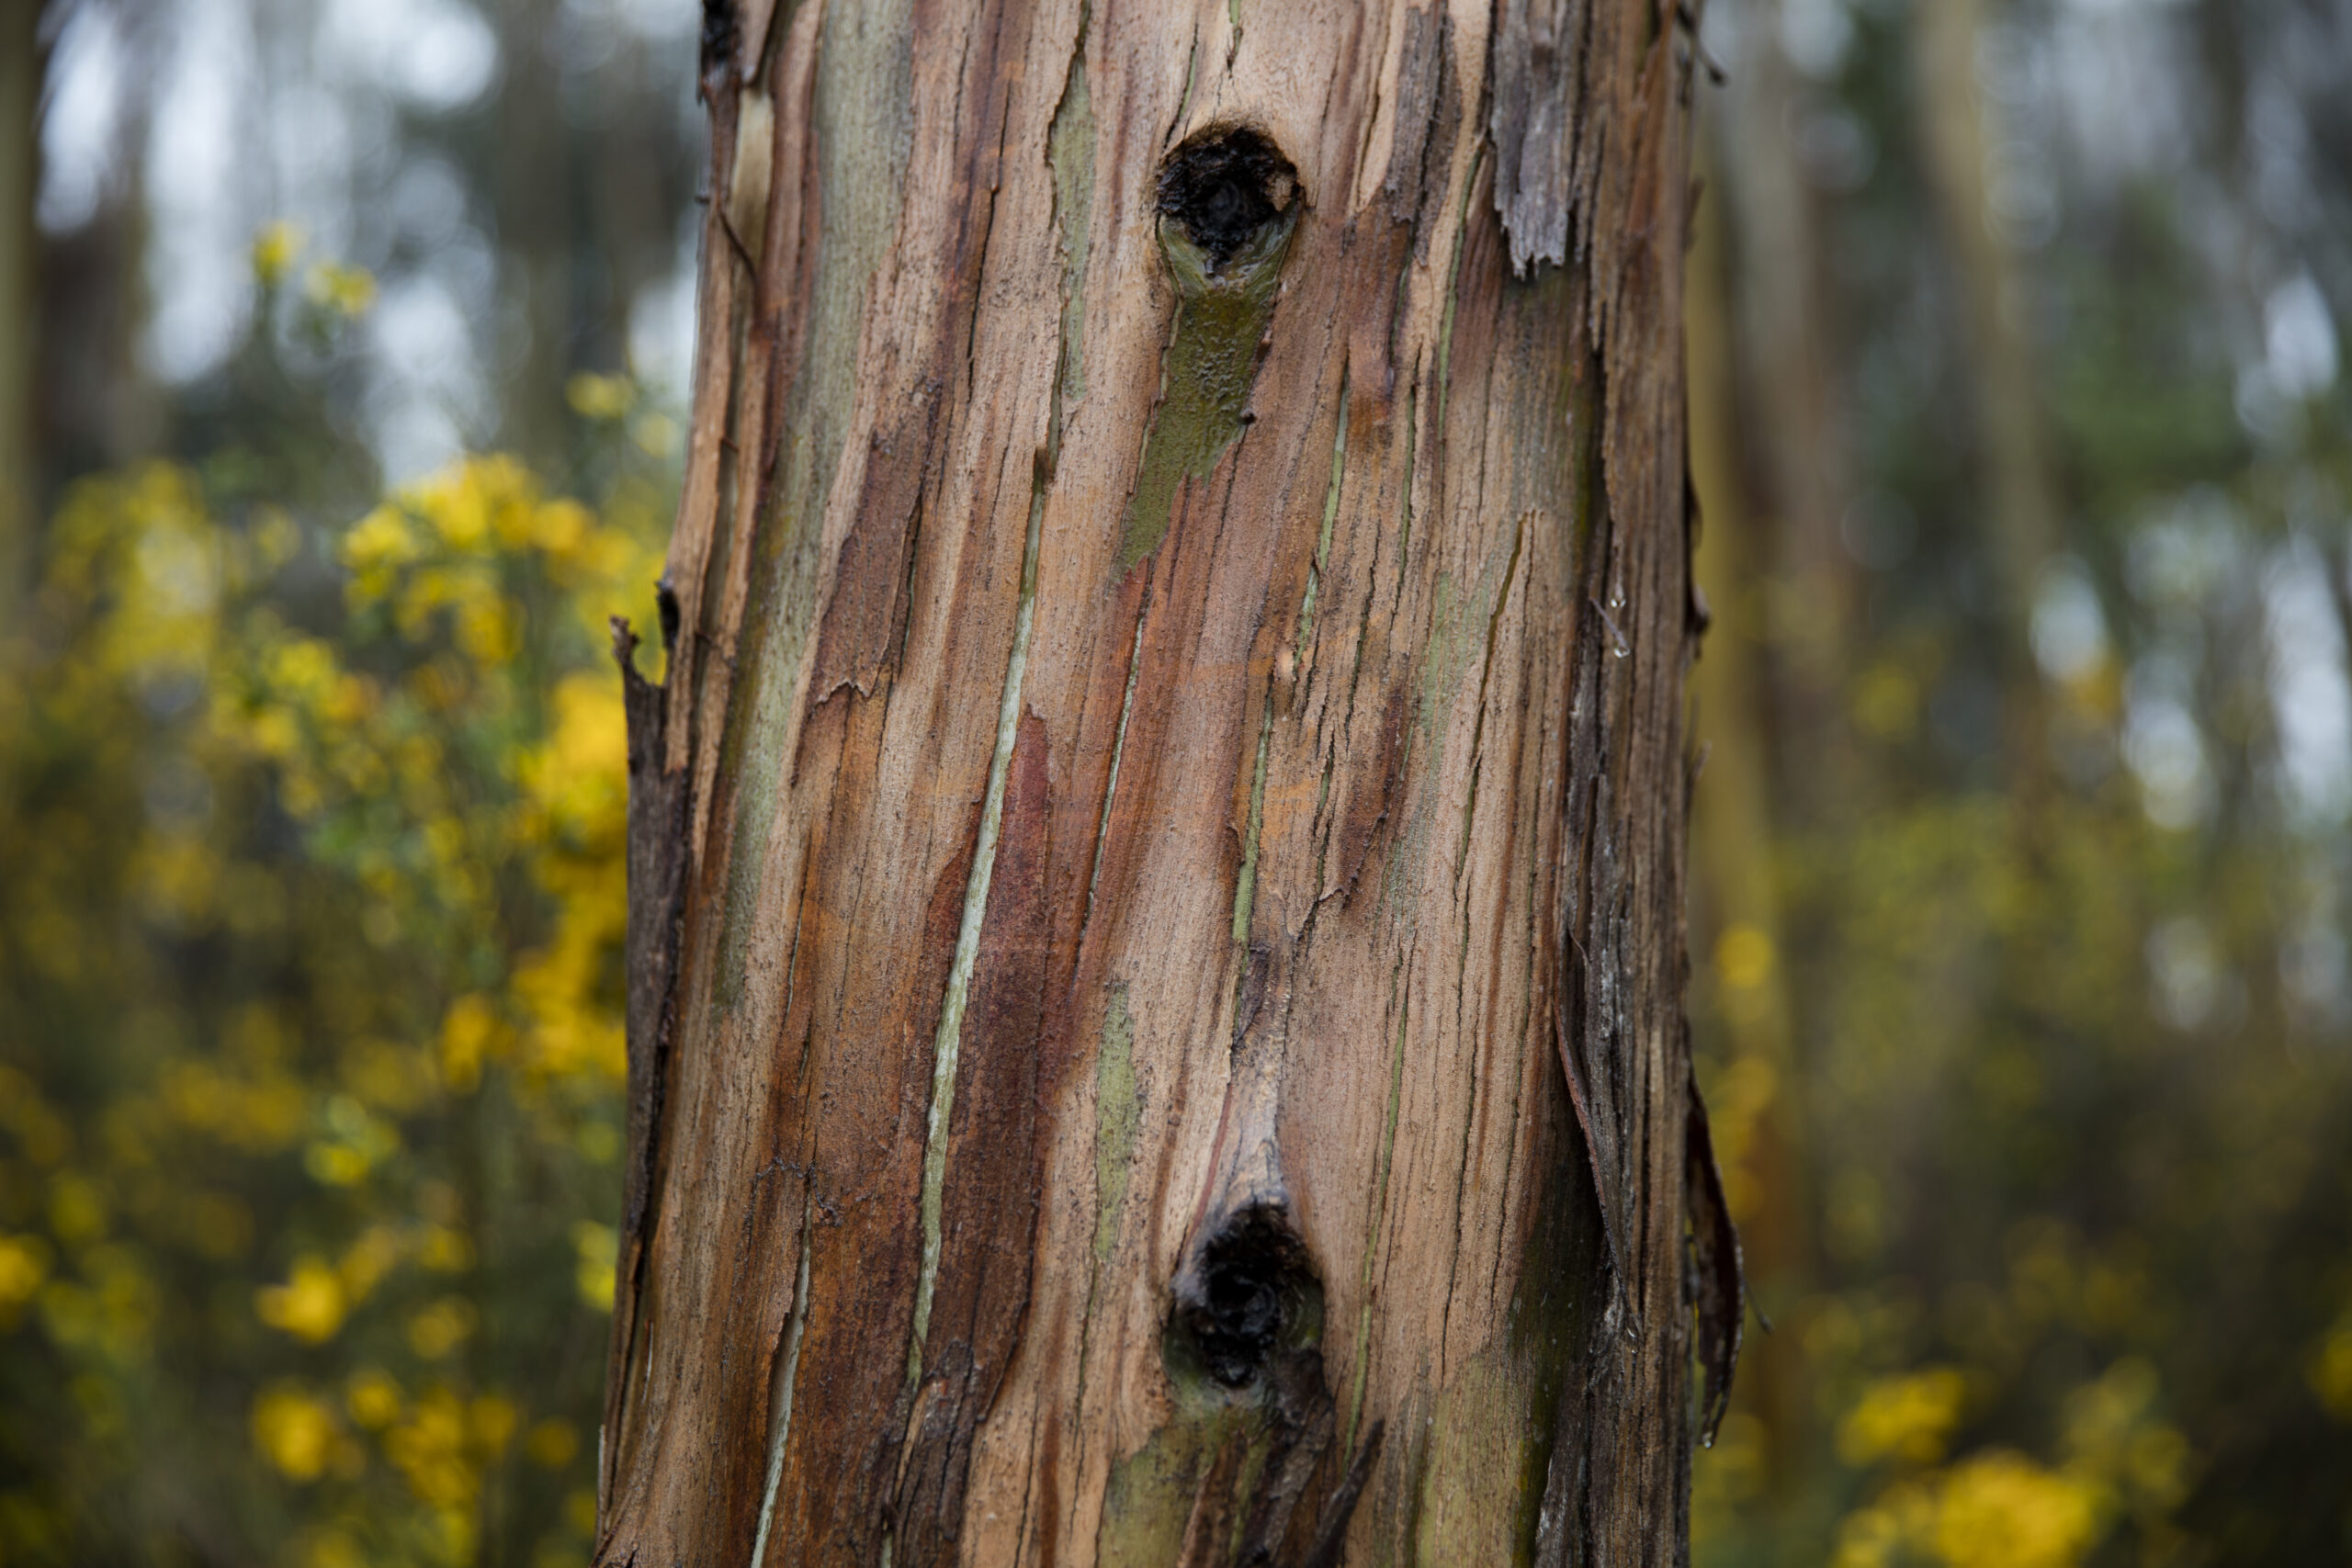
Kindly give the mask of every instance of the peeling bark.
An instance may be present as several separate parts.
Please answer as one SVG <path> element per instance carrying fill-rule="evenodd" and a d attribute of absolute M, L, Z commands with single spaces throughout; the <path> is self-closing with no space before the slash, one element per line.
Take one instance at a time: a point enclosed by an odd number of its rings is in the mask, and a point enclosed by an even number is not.
<path fill-rule="evenodd" d="M 1587 0 L 1540 24 L 1511 6 L 1130 6 L 1091 0 L 712 3 L 702 85 L 714 125 L 693 441 L 668 570 L 681 621 L 662 687 L 632 682 L 631 1192 L 613 1345 L 597 1562 L 1124 1564 L 1681 1562 L 1695 1306 L 1712 1411 L 1737 1343 L 1737 1275 L 1681 1026 L 1684 669 L 1692 651 L 1679 338 L 1689 46 L 1666 8 Z"/>

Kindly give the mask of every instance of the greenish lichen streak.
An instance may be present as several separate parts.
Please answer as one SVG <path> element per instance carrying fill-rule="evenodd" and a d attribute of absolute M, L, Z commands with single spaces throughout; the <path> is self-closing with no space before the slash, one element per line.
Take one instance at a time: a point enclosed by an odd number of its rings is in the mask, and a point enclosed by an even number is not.
<path fill-rule="evenodd" d="M 1237 883 L 1232 922 L 1232 941 L 1238 945 L 1248 943 L 1263 818 L 1264 787 L 1273 706 L 1270 691 L 1262 705 L 1261 726 L 1256 750 L 1243 850 L 1243 859 Z"/>
<path fill-rule="evenodd" d="M 1107 1483 L 1098 1534 L 1096 1560 L 1101 1568 L 1165 1568 L 1177 1562 L 1203 1473 L 1219 1450 L 1243 1427 L 1244 1412 L 1230 1404 L 1214 1411 L 1182 1416 L 1153 1434 L 1138 1450 L 1113 1466 Z"/>
<path fill-rule="evenodd" d="M 1341 1451 L 1354 1452 L 1368 1382 L 1371 1322 L 1374 1271 L 1380 1236 L 1385 1224 L 1387 1197 L 1401 1099 L 1404 1049 L 1410 1023 L 1409 988 L 1403 985 L 1401 970 L 1392 976 L 1391 1003 L 1399 1017 L 1391 1055 L 1389 1089 L 1385 1107 L 1372 1201 L 1369 1207 L 1359 1290 L 1360 1308 L 1353 1360 L 1355 1375 Z"/>
<path fill-rule="evenodd" d="M 1096 140 L 1084 55 L 1088 19 L 1084 9 L 1063 94 L 1048 131 L 1047 158 L 1054 178 L 1056 223 L 1064 264 L 1060 358 L 1057 368 L 1061 402 L 1066 406 L 1081 400 L 1086 393 L 1083 341 L 1085 319 L 1084 284 L 1091 254 L 1091 226 Z"/>
<path fill-rule="evenodd" d="M 877 0 L 853 12 L 831 11 L 821 19 L 812 106 L 824 221 L 813 246 L 808 349 L 787 390 L 773 497 L 758 521 L 752 583 L 718 777 L 737 780 L 716 975 L 716 1003 L 730 1010 L 741 998 L 792 724 L 794 687 L 819 597 L 818 539 L 845 433 L 841 412 L 854 406 L 860 334 L 871 286 L 890 244 L 912 146 L 911 0 Z M 711 570 L 718 572 L 729 530 L 720 527 Z"/>
<path fill-rule="evenodd" d="M 1113 987 L 1102 1029 L 1096 1072 L 1097 1098 L 1096 1162 L 1098 1211 L 1094 1249 L 1098 1264 L 1107 1264 L 1115 1240 L 1118 1216 L 1128 1189 L 1138 1120 L 1137 1089 L 1133 1061 L 1133 1021 L 1128 1010 L 1128 988 L 1123 984 Z"/>
<path fill-rule="evenodd" d="M 1168 532 L 1182 481 L 1206 478 L 1226 448 L 1238 437 L 1258 366 L 1259 349 L 1278 298 L 1281 270 L 1302 204 L 1295 202 L 1223 266 L 1212 271 L 1208 257 L 1178 226 L 1163 220 L 1158 228 L 1160 246 L 1178 299 L 1173 334 L 1164 360 L 1162 397 L 1153 417 L 1143 459 L 1125 518 L 1116 570 L 1122 576 L 1154 550 Z"/>
<path fill-rule="evenodd" d="M 1172 1327 L 1163 1335 L 1162 1359 L 1172 1396 L 1173 1417 L 1132 1455 L 1112 1466 L 1098 1534 L 1096 1560 L 1101 1568 L 1166 1568 L 1176 1562 L 1203 1486 L 1221 1453 L 1238 1444 L 1238 1452 L 1224 1488 L 1236 1502 L 1231 1513 L 1237 1530 L 1246 1523 L 1257 1487 L 1267 1479 L 1267 1465 L 1279 1433 L 1272 1393 L 1262 1379 L 1238 1389 L 1226 1387 L 1212 1377 Z M 1293 1352 L 1317 1348 L 1324 1333 L 1324 1303 L 1320 1288 L 1310 1283 L 1295 1303 L 1281 1334 L 1281 1348 Z"/>

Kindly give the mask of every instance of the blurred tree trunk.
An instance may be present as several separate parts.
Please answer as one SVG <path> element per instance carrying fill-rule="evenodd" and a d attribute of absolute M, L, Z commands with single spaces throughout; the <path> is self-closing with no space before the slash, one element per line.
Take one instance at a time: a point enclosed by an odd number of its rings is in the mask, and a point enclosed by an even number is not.
<path fill-rule="evenodd" d="M 2047 766 L 2041 683 L 2030 653 L 2030 623 L 2038 581 L 2056 538 L 2056 502 L 2041 448 L 2041 406 L 2025 312 L 2023 279 L 1992 223 L 1986 164 L 1996 139 L 1977 85 L 1982 19 L 1978 0 L 1925 0 L 1913 28 L 1919 124 L 1931 187 L 1939 206 L 1960 293 L 1962 353 L 1981 488 L 1976 498 L 1995 571 L 2004 708 L 2003 745 L 2012 794 L 2030 816 Z"/>
<path fill-rule="evenodd" d="M 141 360 L 138 339 L 149 310 L 143 262 L 148 251 L 147 159 L 165 14 L 161 6 L 132 6 L 115 12 L 120 51 L 107 173 L 94 210 L 70 231 L 39 233 L 35 241 L 32 400 L 36 490 L 41 493 L 94 469 L 124 465 L 162 449 L 170 410 Z M 53 68 L 53 56 L 44 50 L 43 73 Z"/>
<path fill-rule="evenodd" d="M 1811 1228 L 1806 1222 L 1803 1127 L 1796 1090 L 1803 1072 L 1774 858 L 1789 831 L 1787 799 L 1775 787 L 1767 730 L 1771 638 L 1761 563 L 1774 544 L 1752 512 L 1736 436 L 1742 408 L 1732 321 L 1735 289 L 1726 205 L 1713 180 L 1695 215 L 1687 310 L 1691 482 L 1704 518 L 1692 570 L 1713 614 L 1704 656 L 1694 670 L 1694 728 L 1706 760 L 1694 797 L 1692 923 L 1701 963 L 1711 961 L 1727 1099 L 1715 1090 L 1717 1145 L 1759 1308 L 1775 1313 L 1808 1294 L 1813 1269 Z M 1796 1335 L 1767 1337 L 1749 1354 L 1741 1399 L 1763 1424 L 1768 1474 L 1784 1496 L 1801 1477 L 1808 1446 L 1804 1362 Z M 1837 625 L 1826 635 L 1841 647 L 1851 628 Z M 1721 159 L 1702 154 L 1702 166 L 1721 167 Z"/>
<path fill-rule="evenodd" d="M 631 725 L 631 1145 L 600 1484 L 599 1563 L 1671 1563 L 1685 1560 L 1693 1334 L 1713 1418 L 1739 1318 L 1736 1257 L 1690 1079 L 1682 1015 L 1683 673 L 1695 637 L 1686 539 L 1680 331 L 1689 40 L 1650 0 L 1442 9 L 1057 4 L 758 4 L 708 12 L 703 85 L 714 135 L 693 433 L 664 597 L 665 684 L 626 674 Z"/>
<path fill-rule="evenodd" d="M 35 340 L 39 237 L 34 216 L 40 167 L 39 129 L 43 53 L 40 46 L 40 0 L 0 0 L 0 615 L 13 612 L 27 588 L 39 500 L 37 446 L 34 435 Z"/>
<path fill-rule="evenodd" d="M 565 23 L 559 0 L 508 0 L 494 12 L 500 17 L 503 77 L 497 96 L 500 140 L 497 220 L 499 248 L 513 275 L 507 279 L 514 328 L 526 335 L 502 397 L 500 443 L 547 471 L 562 472 L 568 458 L 566 387 L 574 366 L 575 254 L 580 249 L 574 199 L 578 170 L 571 156 L 557 53 Z"/>
<path fill-rule="evenodd" d="M 1758 741 L 1779 765 L 1768 783 L 1794 823 L 1845 821 L 1859 808 L 1865 785 L 1845 719 L 1862 588 L 1840 530 L 1853 491 L 1836 365 L 1835 285 L 1826 267 L 1822 204 L 1799 161 L 1796 140 L 1805 106 L 1800 79 L 1777 42 L 1780 5 L 1748 6 L 1752 42 L 1713 105 L 1726 254 L 1716 274 L 1729 305 L 1723 343 L 1730 364 L 1724 478 L 1736 482 L 1745 502 L 1745 557 L 1718 605 L 1732 640 L 1753 639 L 1758 664 L 1756 716 L 1770 724 Z"/>

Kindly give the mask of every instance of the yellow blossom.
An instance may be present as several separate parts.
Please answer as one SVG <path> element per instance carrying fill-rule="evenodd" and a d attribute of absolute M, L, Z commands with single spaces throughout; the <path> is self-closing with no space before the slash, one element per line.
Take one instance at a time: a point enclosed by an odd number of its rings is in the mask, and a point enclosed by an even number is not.
<path fill-rule="evenodd" d="M 478 1449 L 492 1456 L 503 1452 L 511 1440 L 519 1418 L 517 1411 L 512 1401 L 496 1394 L 483 1394 L 472 1399 L 468 1407 L 467 1416 L 469 1438 Z"/>
<path fill-rule="evenodd" d="M 586 419 L 603 421 L 616 419 L 627 412 L 634 399 L 634 388 L 626 377 L 599 375 L 582 372 L 572 377 L 566 386 L 567 400 L 575 412 Z"/>
<path fill-rule="evenodd" d="M 1952 1368 L 1931 1368 L 1873 1382 L 1839 1423 L 1837 1435 L 1838 1453 L 1849 1464 L 1867 1465 L 1890 1457 L 1917 1464 L 1931 1464 L 1941 1457 L 1947 1439 L 1959 1420 L 1966 1385 L 1961 1373 Z"/>
<path fill-rule="evenodd" d="M 595 532 L 593 515 L 576 502 L 556 500 L 540 506 L 534 512 L 532 544 L 554 558 L 567 558 L 574 554 Z"/>
<path fill-rule="evenodd" d="M 376 1429 L 388 1426 L 400 1416 L 403 1403 L 401 1388 L 388 1374 L 378 1369 L 368 1368 L 354 1373 L 346 1384 L 345 1406 L 354 1420 L 366 1428 Z"/>
<path fill-rule="evenodd" d="M 480 665 L 497 665 L 509 661 L 518 653 L 521 643 L 521 617 L 517 607 L 493 593 L 486 592 L 475 594 L 458 605 L 456 622 L 456 639 L 459 649 Z"/>
<path fill-rule="evenodd" d="M 428 1224 L 423 1232 L 418 1247 L 418 1260 L 424 1268 L 442 1272 L 458 1272 L 471 1267 L 474 1257 L 472 1245 L 463 1233 L 446 1225 Z"/>
<path fill-rule="evenodd" d="M 379 1224 L 367 1229 L 346 1251 L 338 1263 L 338 1272 L 348 1299 L 355 1303 L 365 1298 L 397 1263 L 402 1251 L 399 1235 L 389 1225 Z"/>
<path fill-rule="evenodd" d="M 467 1460 L 465 1409 L 454 1391 L 444 1385 L 434 1385 L 416 1400 L 408 1417 L 385 1434 L 385 1454 L 401 1472 L 419 1501 L 447 1508 L 469 1507 L 477 1494 L 478 1477 Z"/>
<path fill-rule="evenodd" d="M 311 1343 L 322 1343 L 340 1329 L 350 1305 L 339 1272 L 324 1259 L 311 1254 L 298 1259 L 286 1284 L 263 1287 L 256 1294 L 256 1314 L 265 1324 Z"/>
<path fill-rule="evenodd" d="M 50 1186 L 49 1216 L 51 1232 L 68 1247 L 89 1243 L 105 1235 L 108 1224 L 108 1207 L 105 1194 L 94 1182 L 80 1174 L 68 1173 L 58 1176 Z"/>
<path fill-rule="evenodd" d="M 617 1261 L 617 1235 L 612 1227 L 583 1219 L 572 1227 L 577 1257 L 576 1283 L 582 1301 L 601 1310 L 610 1310 L 614 1296 Z"/>
<path fill-rule="evenodd" d="M 40 1290 L 49 1271 L 50 1255 L 47 1246 L 38 1235 L 0 1234 L 0 1329 L 13 1325 L 24 1304 L 31 1300 Z"/>
<path fill-rule="evenodd" d="M 331 1528 L 312 1533 L 307 1540 L 301 1557 L 303 1568 L 368 1568 L 368 1559 L 359 1547 L 345 1530 Z"/>
<path fill-rule="evenodd" d="M 2070 1477 L 2045 1470 L 2022 1455 L 1998 1450 L 1974 1456 L 1954 1467 L 1945 1483 L 1932 1540 L 1941 1558 L 1953 1568 L 2069 1568 L 2084 1560 L 2098 1539 L 2098 1496 L 2090 1488 Z"/>
<path fill-rule="evenodd" d="M 252 264 L 256 281 L 265 288 L 273 288 L 282 281 L 303 243 L 300 229 L 289 220 L 278 220 L 265 225 L 256 235 L 252 248 Z"/>
<path fill-rule="evenodd" d="M 1760 928 L 1747 924 L 1735 924 L 1725 929 L 1716 943 L 1715 966 L 1724 984 L 1735 989 L 1749 989 L 1761 986 L 1770 974 L 1775 962 L 1775 948 L 1770 939 Z"/>
<path fill-rule="evenodd" d="M 252 1407 L 251 1428 L 256 1448 L 281 1473 L 297 1482 L 310 1482 L 323 1474 L 334 1458 L 338 1432 L 334 1414 L 324 1404 L 291 1382 L 279 1382 L 264 1391 Z"/>
<path fill-rule="evenodd" d="M 363 268 L 336 263 L 323 263 L 312 268 L 307 280 L 307 292 L 313 302 L 347 319 L 364 314 L 374 303 L 378 285 L 372 274 Z"/>
<path fill-rule="evenodd" d="M 533 1462 L 549 1471 L 560 1471 L 570 1463 L 579 1446 L 577 1432 L 571 1423 L 557 1417 L 548 1417 L 535 1423 L 525 1438 L 525 1452 Z"/>
<path fill-rule="evenodd" d="M 364 1179 L 374 1168 L 398 1151 L 401 1144 L 392 1123 L 370 1114 L 357 1100 L 346 1094 L 329 1097 L 324 1109 L 322 1134 L 306 1145 L 304 1167 L 316 1179 L 329 1186 L 352 1186 Z"/>
<path fill-rule="evenodd" d="M 484 1061 L 497 1051 L 504 1032 L 488 998 L 477 993 L 458 998 L 445 1015 L 440 1039 L 439 1061 L 443 1080 L 453 1089 L 461 1093 L 471 1090 L 479 1081 Z"/>
<path fill-rule="evenodd" d="M 407 1337 L 412 1348 L 422 1358 L 435 1360 L 450 1354 L 472 1333 L 476 1324 L 476 1313 L 471 1303 L 459 1297 L 444 1297 L 411 1317 L 407 1326 Z"/>
<path fill-rule="evenodd" d="M 2324 1407 L 2338 1419 L 2352 1424 L 2352 1311 L 2348 1311 L 2338 1318 L 2322 1340 L 2310 1361 L 2308 1375 L 2310 1385 Z"/>
<path fill-rule="evenodd" d="M 633 422 L 630 427 L 631 437 L 639 449 L 650 457 L 664 459 L 673 457 L 678 448 L 680 433 L 677 422 L 662 413 L 650 413 Z"/>

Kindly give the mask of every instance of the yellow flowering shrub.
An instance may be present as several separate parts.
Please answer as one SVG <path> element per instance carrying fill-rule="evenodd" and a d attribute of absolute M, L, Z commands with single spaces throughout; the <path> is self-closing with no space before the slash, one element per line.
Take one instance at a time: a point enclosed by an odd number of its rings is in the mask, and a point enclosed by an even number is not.
<path fill-rule="evenodd" d="M 1942 1457 L 1950 1434 L 1959 1420 L 1965 1393 L 1965 1378 L 1956 1368 L 1933 1367 L 1874 1381 L 1839 1423 L 1837 1440 L 1839 1455 L 1850 1464 L 1866 1465 L 1890 1457 L 1918 1464 L 1933 1463 Z"/>
<path fill-rule="evenodd" d="M 154 463 L 77 485 L 54 516 L 28 612 L 0 636 L 0 992 L 9 1021 L 0 1032 L 0 1564 L 178 1559 L 188 1539 L 249 1562 L 312 1567 L 582 1560 L 611 1285 L 621 1141 L 624 734 L 604 618 L 650 611 L 662 474 L 625 446 L 597 506 L 553 495 L 521 464 L 496 456 L 463 461 L 367 509 L 300 513 L 187 468 Z M 297 279 L 321 310 L 365 310 L 373 283 L 324 266 L 302 272 L 300 236 L 285 230 L 256 243 L 265 282 Z"/>
<path fill-rule="evenodd" d="M 1996 1449 L 1972 1456 L 1944 1471 L 1901 1484 L 1848 1517 L 1841 1527 L 1833 1568 L 1890 1568 L 1896 1564 L 1937 1564 L 1955 1568 L 2071 1568 L 2084 1561 L 2099 1537 L 2101 1495 L 2076 1477 L 2046 1470 L 2027 1456 Z"/>

